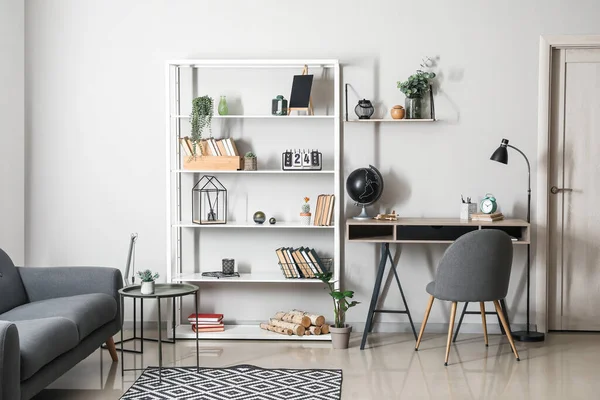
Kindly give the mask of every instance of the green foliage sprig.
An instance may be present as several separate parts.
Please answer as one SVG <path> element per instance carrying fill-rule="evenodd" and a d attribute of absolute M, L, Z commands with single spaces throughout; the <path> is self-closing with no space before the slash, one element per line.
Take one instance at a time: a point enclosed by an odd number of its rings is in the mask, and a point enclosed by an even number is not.
<path fill-rule="evenodd" d="M 335 328 L 343 328 L 345 325 L 345 317 L 348 309 L 355 306 L 361 302 L 355 301 L 348 302 L 348 300 L 354 297 L 354 291 L 342 291 L 334 289 L 334 283 L 330 282 L 333 275 L 331 272 L 320 274 L 316 274 L 315 276 L 327 285 L 334 304 L 334 310 Z"/>
<path fill-rule="evenodd" d="M 149 269 L 145 269 L 147 270 L 137 272 L 139 277 L 142 282 L 152 282 L 159 278 L 159 274 L 158 273 L 154 273 L 154 275 Z"/>
<path fill-rule="evenodd" d="M 409 76 L 407 80 L 403 82 L 397 81 L 397 87 L 409 98 L 422 98 L 429 89 L 429 81 L 434 78 L 435 78 L 436 74 L 432 72 L 425 72 L 421 70 L 417 70 L 416 74 Z"/>
<path fill-rule="evenodd" d="M 202 139 L 202 133 L 208 128 L 209 132 L 211 132 L 211 125 L 213 113 L 214 103 L 212 98 L 208 96 L 204 96 L 193 99 L 192 104 L 192 111 L 190 115 L 191 129 L 191 139 L 193 146 L 193 156 L 197 156 L 197 147 Z M 201 146 L 200 148 L 200 154 L 201 152 Z"/>
<path fill-rule="evenodd" d="M 245 158 L 256 158 L 256 155 L 252 152 L 250 151 L 245 154 Z"/>

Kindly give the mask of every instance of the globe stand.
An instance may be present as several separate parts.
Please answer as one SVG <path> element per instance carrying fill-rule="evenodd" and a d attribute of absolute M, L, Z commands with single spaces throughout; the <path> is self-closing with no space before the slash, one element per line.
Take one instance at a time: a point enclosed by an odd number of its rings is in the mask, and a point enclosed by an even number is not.
<path fill-rule="evenodd" d="M 357 205 L 362 206 L 362 210 L 360 214 L 357 216 L 353 217 L 353 219 L 360 220 L 367 220 L 372 219 L 368 214 L 366 209 L 366 205 L 362 204 L 363 205 L 359 204 Z"/>

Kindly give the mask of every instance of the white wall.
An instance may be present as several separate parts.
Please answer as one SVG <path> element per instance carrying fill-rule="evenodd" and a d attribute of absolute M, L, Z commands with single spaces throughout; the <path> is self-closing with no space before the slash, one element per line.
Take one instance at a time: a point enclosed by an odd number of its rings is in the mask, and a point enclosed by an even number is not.
<path fill-rule="evenodd" d="M 32 264 L 99 265 L 123 266 L 129 232 L 139 232 L 138 265 L 165 272 L 165 241 L 164 60 L 178 58 L 338 58 L 343 64 L 344 81 L 352 84 L 360 97 L 372 98 L 381 108 L 404 102 L 395 82 L 411 74 L 424 56 L 438 56 L 439 90 L 436 97 L 437 123 L 401 125 L 345 125 L 344 174 L 367 164 L 377 165 L 383 173 L 387 188 L 379 207 L 415 217 L 458 217 L 460 193 L 478 198 L 487 192 L 495 193 L 506 215 L 523 218 L 526 196 L 526 164 L 513 153 L 508 167 L 489 161 L 489 156 L 504 136 L 534 159 L 536 150 L 538 35 L 598 33 L 600 4 L 593 0 L 546 0 L 487 2 L 431 0 L 425 3 L 401 3 L 396 1 L 266 2 L 228 1 L 52 1 L 32 0 L 26 3 L 27 108 L 28 112 L 28 189 L 27 258 Z M 415 320 L 420 320 L 427 298 L 424 290 L 445 247 L 404 246 L 399 269 Z M 377 252 L 371 245 L 347 245 L 344 283 L 363 303 L 347 316 L 359 327 L 364 321 L 374 280 Z M 511 288 L 507 301 L 515 326 L 525 321 L 524 248 L 516 251 Z M 432 311 L 431 323 L 447 322 L 448 308 L 438 306 Z M 260 291 L 248 299 L 262 309 L 274 300 L 262 298 Z M 399 298 L 392 287 L 385 305 L 398 306 Z M 384 316 L 390 324 L 406 320 L 404 316 Z M 348 216 L 358 211 L 347 205 Z M 468 321 L 479 324 L 478 316 Z"/>
<path fill-rule="evenodd" d="M 24 170 L 25 166 L 24 157 L 24 3 L 19 0 L 0 0 L 0 86 L 2 93 L 0 97 L 0 248 L 7 252 L 15 264 L 23 265 L 25 252 L 24 217 L 25 213 L 24 194 Z"/>

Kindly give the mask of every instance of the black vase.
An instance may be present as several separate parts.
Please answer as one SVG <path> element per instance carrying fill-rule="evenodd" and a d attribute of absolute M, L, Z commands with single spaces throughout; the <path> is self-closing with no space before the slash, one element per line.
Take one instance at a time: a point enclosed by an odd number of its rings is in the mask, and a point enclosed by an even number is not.
<path fill-rule="evenodd" d="M 359 119 L 370 119 L 374 112 L 374 108 L 372 104 L 369 100 L 363 99 L 358 101 L 358 103 L 354 110 Z"/>

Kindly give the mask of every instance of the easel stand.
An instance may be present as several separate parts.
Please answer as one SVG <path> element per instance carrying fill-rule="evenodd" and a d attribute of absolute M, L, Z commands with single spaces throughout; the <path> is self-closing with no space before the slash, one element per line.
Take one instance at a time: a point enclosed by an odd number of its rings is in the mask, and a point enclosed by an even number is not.
<path fill-rule="evenodd" d="M 160 339 L 152 338 L 144 338 L 144 329 L 143 325 L 144 321 L 143 314 L 143 305 L 144 299 L 140 297 L 140 336 L 137 336 L 137 320 L 136 316 L 137 312 L 136 302 L 137 298 L 133 298 L 133 336 L 122 341 L 124 343 L 137 340 L 140 340 L 140 350 L 132 349 L 122 349 L 123 352 L 138 354 L 143 354 L 144 348 L 144 341 L 158 342 Z M 175 321 L 175 299 L 173 299 L 172 312 L 173 312 L 172 325 L 172 330 L 173 340 L 167 340 L 163 339 L 159 342 L 166 343 L 175 344 L 176 340 L 175 330 L 176 326 Z M 121 341 L 116 341 L 115 345 L 121 344 Z M 101 348 L 105 349 L 107 348 L 104 343 Z M 122 350 L 118 345 L 117 350 Z"/>
<path fill-rule="evenodd" d="M 290 115 L 292 111 L 304 111 L 309 115 L 314 115 L 314 110 L 312 100 L 312 96 L 310 96 L 309 101 L 308 107 L 294 107 L 288 108 L 288 115 Z M 301 75 L 308 75 L 308 67 L 306 64 L 303 68 Z"/>
<path fill-rule="evenodd" d="M 365 327 L 361 343 L 360 349 L 364 350 L 368 333 L 372 332 L 375 313 L 386 313 L 407 314 L 415 339 L 417 341 L 417 334 L 406 300 L 400 281 L 393 258 L 389 249 L 389 243 L 381 243 L 381 257 L 377 273 L 375 285 L 373 291 Z M 394 275 L 401 295 L 405 310 L 380 310 L 376 309 L 379 297 L 383 277 L 388 259 L 391 264 L 391 271 Z"/>

